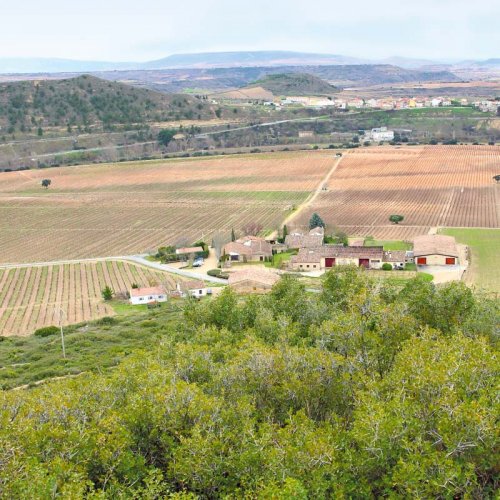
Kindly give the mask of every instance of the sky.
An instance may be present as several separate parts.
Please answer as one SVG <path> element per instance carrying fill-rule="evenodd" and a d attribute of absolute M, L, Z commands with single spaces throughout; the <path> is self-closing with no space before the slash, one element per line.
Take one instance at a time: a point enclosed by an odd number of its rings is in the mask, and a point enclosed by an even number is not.
<path fill-rule="evenodd" d="M 371 59 L 395 56 L 441 60 L 485 59 L 500 56 L 500 0 L 385 0 L 378 2 L 374 0 L 339 1 L 335 0 L 188 0 L 134 0 L 23 0 L 15 2 L 0 0 L 0 57 L 41 57 L 112 61 L 146 61 L 161 58 L 176 53 L 249 50 L 288 50 L 337 54 Z"/>

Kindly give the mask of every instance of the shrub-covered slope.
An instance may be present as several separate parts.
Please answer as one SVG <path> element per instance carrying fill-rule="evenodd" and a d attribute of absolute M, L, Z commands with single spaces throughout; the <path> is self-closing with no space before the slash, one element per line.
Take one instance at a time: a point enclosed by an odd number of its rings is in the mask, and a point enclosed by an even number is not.
<path fill-rule="evenodd" d="M 71 126 L 89 127 L 96 124 L 108 125 L 117 124 L 142 124 L 153 121 L 177 119 L 194 119 L 212 117 L 212 111 L 206 103 L 190 96 L 169 95 L 146 89 L 138 88 L 120 83 L 107 81 L 87 75 L 74 78 L 59 80 L 26 81 L 0 84 L 0 127 L 9 133 L 50 126 L 62 127 Z"/>
<path fill-rule="evenodd" d="M 475 295 L 460 282 L 438 288 L 418 278 L 401 287 L 373 282 L 353 268 L 340 268 L 326 275 L 322 294 L 308 294 L 295 278 L 285 277 L 268 296 L 239 299 L 228 290 L 212 301 L 188 302 L 182 321 L 171 325 L 144 325 L 144 335 L 165 329 L 170 334 L 141 353 L 137 353 L 113 371 L 54 382 L 35 389 L 0 393 L 0 496 L 7 498 L 250 498 L 491 498 L 498 487 L 498 365 L 495 334 L 498 322 L 498 303 Z"/>

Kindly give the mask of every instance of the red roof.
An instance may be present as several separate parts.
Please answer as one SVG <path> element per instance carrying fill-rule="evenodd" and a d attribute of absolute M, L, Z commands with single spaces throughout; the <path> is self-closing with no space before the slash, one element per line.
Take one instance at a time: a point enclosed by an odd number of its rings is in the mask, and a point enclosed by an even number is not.
<path fill-rule="evenodd" d="M 131 289 L 130 293 L 131 297 L 139 297 L 157 295 L 165 295 L 166 293 L 163 287 L 161 286 L 157 286 L 155 287 L 154 287 Z"/>

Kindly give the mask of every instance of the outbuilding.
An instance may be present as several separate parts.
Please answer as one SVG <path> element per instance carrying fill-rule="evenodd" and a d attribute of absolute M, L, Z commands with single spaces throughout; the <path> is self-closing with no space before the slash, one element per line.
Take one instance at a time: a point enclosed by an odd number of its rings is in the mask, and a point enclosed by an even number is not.
<path fill-rule="evenodd" d="M 418 266 L 446 266 L 459 264 L 459 254 L 455 238 L 450 236 L 433 234 L 435 235 L 425 235 L 414 237 L 414 247 L 413 251 L 415 262 Z"/>
<path fill-rule="evenodd" d="M 211 294 L 212 293 L 210 288 L 208 288 L 202 280 L 191 280 L 177 284 L 177 291 L 180 296 L 183 297 L 191 296 L 197 298 L 201 298 Z"/>
<path fill-rule="evenodd" d="M 266 293 L 270 291 L 275 283 L 279 281 L 280 277 L 276 273 L 263 269 L 247 269 L 239 271 L 231 272 L 228 281 L 229 286 L 237 293 Z"/>

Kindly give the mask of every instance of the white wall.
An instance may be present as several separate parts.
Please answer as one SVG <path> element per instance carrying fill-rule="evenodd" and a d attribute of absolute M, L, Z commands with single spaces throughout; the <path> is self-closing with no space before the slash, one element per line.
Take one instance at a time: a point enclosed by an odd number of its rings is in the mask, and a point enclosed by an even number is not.
<path fill-rule="evenodd" d="M 166 293 L 161 295 L 152 295 L 137 297 L 132 297 L 130 298 L 130 302 L 132 305 L 136 305 L 147 304 L 151 302 L 165 302 L 167 301 L 167 297 Z"/>

